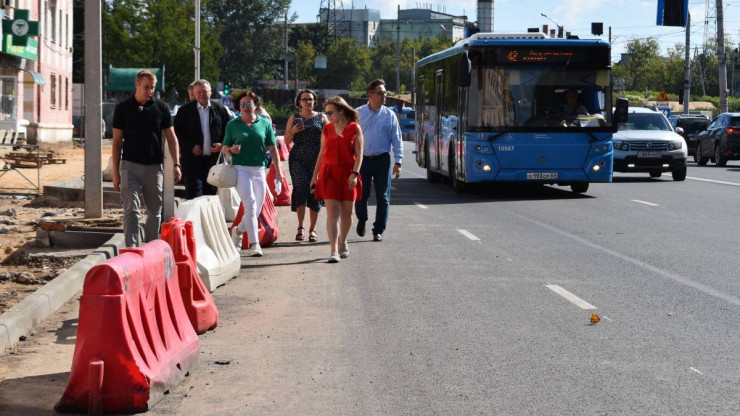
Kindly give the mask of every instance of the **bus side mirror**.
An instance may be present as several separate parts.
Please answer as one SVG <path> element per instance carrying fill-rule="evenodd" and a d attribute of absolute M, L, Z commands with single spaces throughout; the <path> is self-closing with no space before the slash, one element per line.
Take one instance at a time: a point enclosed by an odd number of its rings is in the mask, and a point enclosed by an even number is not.
<path fill-rule="evenodd" d="M 624 98 L 618 98 L 617 101 L 615 110 L 613 114 L 612 121 L 612 128 L 616 133 L 619 123 L 623 123 L 627 122 L 628 118 L 629 103 L 628 99 Z"/>
<path fill-rule="evenodd" d="M 469 87 L 471 83 L 471 63 L 468 56 L 468 51 L 464 51 L 461 55 L 458 64 L 458 87 Z"/>

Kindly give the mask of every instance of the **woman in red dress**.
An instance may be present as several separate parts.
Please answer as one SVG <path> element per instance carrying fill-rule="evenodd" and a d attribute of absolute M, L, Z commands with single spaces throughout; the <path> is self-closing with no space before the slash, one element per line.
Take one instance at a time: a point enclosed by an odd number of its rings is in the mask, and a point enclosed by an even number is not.
<path fill-rule="evenodd" d="M 329 238 L 331 253 L 328 262 L 335 263 L 349 255 L 347 237 L 351 226 L 354 201 L 361 199 L 362 193 L 362 186 L 359 170 L 362 163 L 363 137 L 358 121 L 358 113 L 339 96 L 328 98 L 324 105 L 325 112 L 330 122 L 322 130 L 320 149 L 310 186 L 315 189 L 315 199 L 324 199 L 327 212 L 327 231 Z"/>

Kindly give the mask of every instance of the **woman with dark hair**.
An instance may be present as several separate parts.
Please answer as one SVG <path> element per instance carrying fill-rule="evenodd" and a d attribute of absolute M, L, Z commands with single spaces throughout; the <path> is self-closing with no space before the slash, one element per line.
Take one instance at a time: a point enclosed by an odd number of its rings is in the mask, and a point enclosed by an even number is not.
<path fill-rule="evenodd" d="M 307 89 L 300 92 L 296 98 L 295 104 L 300 110 L 297 114 L 291 115 L 287 121 L 284 138 L 286 145 L 293 145 L 289 155 L 289 167 L 293 186 L 291 198 L 291 210 L 297 213 L 298 225 L 296 241 L 304 241 L 304 220 L 307 207 L 309 210 L 309 242 L 318 241 L 315 229 L 317 218 L 323 201 L 315 199 L 310 190 L 311 177 L 319 154 L 322 128 L 330 122 L 324 114 L 314 111 L 314 107 L 317 103 L 318 97 L 312 90 Z"/>
<path fill-rule="evenodd" d="M 226 127 L 226 131 L 223 143 L 225 153 L 233 155 L 232 160 L 238 174 L 237 182 L 235 187 L 244 207 L 244 214 L 240 223 L 232 228 L 232 239 L 237 249 L 241 251 L 242 234 L 246 231 L 251 244 L 249 256 L 263 256 L 259 242 L 257 218 L 260 214 L 267 190 L 265 167 L 266 163 L 266 152 L 269 151 L 276 166 L 276 177 L 282 181 L 282 170 L 276 147 L 276 139 L 271 123 L 254 112 L 261 99 L 254 93 L 249 91 L 239 95 L 237 101 L 240 111 L 240 117 L 229 122 Z"/>
<path fill-rule="evenodd" d="M 323 106 L 330 122 L 323 128 L 319 154 L 311 180 L 311 186 L 315 186 L 315 197 L 324 200 L 327 208 L 327 231 L 329 238 L 331 254 L 328 262 L 337 263 L 342 258 L 346 258 L 349 254 L 347 238 L 351 225 L 354 202 L 362 197 L 362 184 L 359 172 L 363 155 L 363 133 L 357 122 L 359 114 L 340 97 L 336 96 L 328 99 Z"/>

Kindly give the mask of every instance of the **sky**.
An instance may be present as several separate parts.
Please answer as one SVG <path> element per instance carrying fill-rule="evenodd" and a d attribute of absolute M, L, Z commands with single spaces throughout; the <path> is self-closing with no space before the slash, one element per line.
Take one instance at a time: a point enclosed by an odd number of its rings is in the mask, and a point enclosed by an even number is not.
<path fill-rule="evenodd" d="M 627 43 L 637 38 L 643 40 L 651 37 L 657 39 L 661 47 L 661 54 L 665 56 L 669 48 L 673 48 L 678 43 L 685 44 L 685 29 L 681 27 L 662 27 L 656 25 L 657 0 L 494 0 L 494 32 L 524 32 L 531 27 L 542 27 L 545 23 L 551 28 L 555 27 L 553 21 L 580 38 L 596 38 L 591 33 L 591 22 L 602 22 L 604 27 L 604 34 L 598 37 L 608 41 L 609 26 L 612 32 L 612 60 L 617 61 L 625 50 Z M 367 8 L 379 10 L 383 19 L 395 19 L 399 5 L 403 8 L 427 8 L 453 15 L 466 15 L 470 21 L 477 21 L 476 0 L 435 0 L 422 2 L 406 0 L 292 0 L 290 12 L 298 15 L 296 22 L 316 23 L 320 5 L 327 5 L 333 1 L 347 9 L 354 7 L 356 9 Z M 701 52 L 705 31 L 716 33 L 716 18 L 705 19 L 706 4 L 704 0 L 689 0 L 689 12 L 691 17 L 690 38 L 692 54 L 697 46 Z M 740 0 L 730 0 L 723 3 L 724 33 L 733 40 L 735 46 L 740 40 Z"/>

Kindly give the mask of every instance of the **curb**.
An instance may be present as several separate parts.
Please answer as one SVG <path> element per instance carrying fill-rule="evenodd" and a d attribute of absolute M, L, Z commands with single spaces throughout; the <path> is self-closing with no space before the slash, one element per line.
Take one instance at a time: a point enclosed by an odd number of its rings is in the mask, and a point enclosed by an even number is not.
<path fill-rule="evenodd" d="M 0 356 L 19 342 L 19 337 L 26 335 L 40 324 L 59 308 L 78 294 L 82 290 L 85 277 L 90 268 L 118 255 L 120 249 L 125 246 L 124 234 L 116 234 L 90 254 L 78 262 L 72 267 L 0 315 Z"/>

